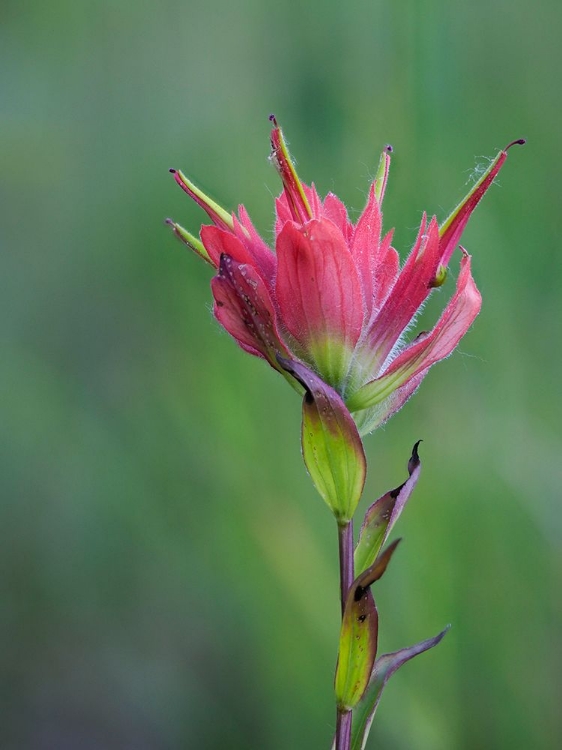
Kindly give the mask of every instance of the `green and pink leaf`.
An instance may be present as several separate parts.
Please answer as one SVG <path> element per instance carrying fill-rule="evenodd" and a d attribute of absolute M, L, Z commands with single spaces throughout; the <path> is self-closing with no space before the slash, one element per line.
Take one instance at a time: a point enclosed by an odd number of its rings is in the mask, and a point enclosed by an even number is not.
<path fill-rule="evenodd" d="M 278 363 L 299 382 L 305 390 L 302 411 L 302 448 L 305 464 L 316 488 L 332 511 L 339 524 L 346 524 L 352 518 L 362 493 L 366 475 L 366 460 L 361 439 L 354 421 L 339 395 L 304 364 L 278 356 Z"/>
<path fill-rule="evenodd" d="M 365 750 L 366 744 L 371 726 L 383 691 L 391 676 L 403 665 L 416 656 L 429 650 L 439 644 L 446 634 L 449 628 L 448 626 L 436 636 L 409 647 L 381 656 L 376 660 L 372 674 L 367 687 L 358 705 L 354 708 L 352 720 L 352 731 L 351 750 Z"/>

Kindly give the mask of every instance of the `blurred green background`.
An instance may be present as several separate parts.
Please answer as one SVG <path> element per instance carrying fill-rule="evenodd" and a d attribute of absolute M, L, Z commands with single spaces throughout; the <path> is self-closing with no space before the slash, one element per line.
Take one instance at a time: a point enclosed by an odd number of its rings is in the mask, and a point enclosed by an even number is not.
<path fill-rule="evenodd" d="M 175 185 L 166 169 L 180 167 L 228 208 L 244 202 L 264 235 L 270 239 L 278 177 L 267 161 L 270 111 L 284 126 L 303 179 L 340 194 L 357 216 L 384 143 L 396 148 L 384 217 L 402 254 L 409 250 L 423 209 L 443 219 L 463 194 L 473 170 L 513 138 L 528 137 L 526 149 L 515 149 L 464 236 L 484 298 L 483 312 L 455 355 L 432 370 L 416 397 L 383 429 L 367 439 L 370 472 L 363 507 L 403 479 L 412 443 L 421 436 L 424 473 L 398 531 L 406 540 L 378 589 L 382 650 L 392 650 L 431 636 L 450 621 L 454 626 L 440 647 L 408 665 L 388 684 L 369 746 L 386 750 L 554 749 L 562 746 L 560 434 L 561 322 L 560 96 L 562 5 L 554 0 L 535 3 L 427 0 L 326 2 L 69 0 L 3 1 L 0 27 L 1 117 L 0 168 L 2 260 L 0 467 L 0 747 L 10 750 L 329 748 L 334 727 L 332 684 L 338 623 L 336 533 L 330 514 L 309 483 L 299 454 L 299 399 L 269 367 L 241 352 L 210 316 L 209 268 L 185 251 L 162 224 L 167 215 L 196 231 L 204 216 Z M 452 278 L 420 319 L 419 330 L 431 325 L 453 288 Z"/>

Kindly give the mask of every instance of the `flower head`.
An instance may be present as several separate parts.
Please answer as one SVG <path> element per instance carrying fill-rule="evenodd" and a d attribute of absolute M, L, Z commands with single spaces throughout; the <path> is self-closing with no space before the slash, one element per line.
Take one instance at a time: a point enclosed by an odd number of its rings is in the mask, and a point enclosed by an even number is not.
<path fill-rule="evenodd" d="M 199 239 L 168 219 L 176 235 L 218 271 L 211 283 L 215 317 L 246 352 L 262 358 L 302 391 L 303 378 L 294 376 L 306 367 L 338 394 L 363 433 L 373 430 L 400 408 L 420 384 L 430 367 L 453 351 L 480 311 L 481 297 L 471 274 L 471 258 L 463 248 L 455 291 L 433 330 L 405 343 L 405 333 L 434 288 L 443 285 L 449 263 L 469 217 L 505 162 L 509 146 L 502 151 L 442 225 L 424 215 L 414 246 L 402 267 L 392 243 L 392 232 L 382 233 L 382 206 L 389 170 L 391 147 L 385 148 L 364 209 L 355 225 L 350 221 L 344 204 L 331 192 L 322 200 L 313 185 L 308 186 L 299 179 L 280 129 L 272 116 L 271 159 L 283 182 L 283 191 L 276 201 L 275 244 L 274 252 L 257 233 L 243 205 L 231 215 L 203 193 L 179 171 L 171 170 L 179 186 L 206 211 L 212 223 L 202 227 Z"/>

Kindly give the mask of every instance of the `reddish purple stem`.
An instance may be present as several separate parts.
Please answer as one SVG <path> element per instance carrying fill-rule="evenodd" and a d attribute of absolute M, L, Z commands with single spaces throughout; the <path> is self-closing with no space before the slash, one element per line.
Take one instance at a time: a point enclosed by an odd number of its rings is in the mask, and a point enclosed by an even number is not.
<path fill-rule="evenodd" d="M 336 731 L 336 750 L 349 750 L 351 745 L 352 711 L 344 712 L 338 711 Z"/>
<path fill-rule="evenodd" d="M 350 522 L 344 526 L 338 526 L 339 555 L 340 569 L 340 587 L 342 619 L 348 592 L 354 580 L 354 555 L 353 532 L 353 521 Z M 336 750 L 350 750 L 351 740 L 352 715 L 351 711 L 344 712 L 338 708 L 337 713 L 336 736 Z"/>
<path fill-rule="evenodd" d="M 352 584 L 354 579 L 354 560 L 353 537 L 353 521 L 350 522 L 344 526 L 338 526 L 339 550 L 340 574 L 341 610 L 343 615 L 348 591 Z"/>

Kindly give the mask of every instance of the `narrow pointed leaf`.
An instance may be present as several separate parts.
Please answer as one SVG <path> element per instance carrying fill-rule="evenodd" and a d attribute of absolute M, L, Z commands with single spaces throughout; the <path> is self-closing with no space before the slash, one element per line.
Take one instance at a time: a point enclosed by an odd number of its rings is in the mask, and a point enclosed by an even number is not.
<path fill-rule="evenodd" d="M 304 461 L 316 488 L 334 514 L 339 524 L 346 524 L 352 517 L 362 494 L 366 473 L 366 460 L 361 440 L 354 422 L 340 396 L 302 363 L 278 357 L 278 363 L 306 389 L 303 401 L 302 446 Z"/>
<path fill-rule="evenodd" d="M 412 492 L 419 478 L 421 466 L 418 454 L 419 440 L 414 446 L 411 457 L 408 463 L 409 479 L 398 487 L 388 492 L 376 500 L 367 510 L 360 532 L 354 555 L 355 575 L 358 576 L 373 564 L 391 530 Z"/>
<path fill-rule="evenodd" d="M 380 657 L 376 661 L 372 675 L 367 688 L 361 700 L 353 711 L 352 736 L 351 750 L 364 750 L 376 710 L 383 690 L 391 676 L 405 663 L 416 656 L 434 647 L 443 639 L 449 628 L 449 626 L 436 636 L 410 647 Z"/>
<path fill-rule="evenodd" d="M 336 698 L 340 710 L 351 710 L 358 703 L 366 689 L 375 661 L 378 638 L 378 613 L 370 589 L 363 589 L 358 601 L 353 601 L 351 605 L 347 607 L 342 625 L 335 685 Z"/>
<path fill-rule="evenodd" d="M 340 710 L 351 710 L 356 706 L 366 689 L 370 679 L 375 661 L 378 638 L 378 613 L 369 587 L 382 576 L 400 540 L 391 544 L 373 565 L 354 581 L 348 593 L 342 623 L 335 683 L 336 699 Z"/>

